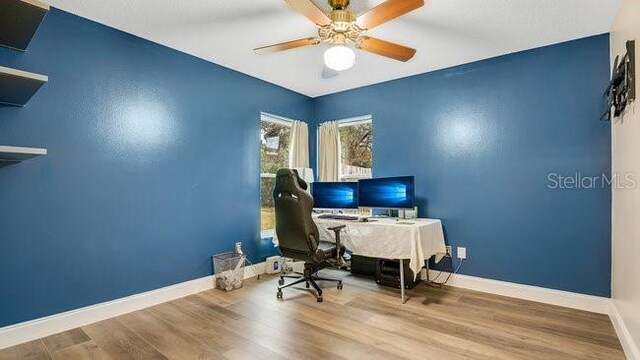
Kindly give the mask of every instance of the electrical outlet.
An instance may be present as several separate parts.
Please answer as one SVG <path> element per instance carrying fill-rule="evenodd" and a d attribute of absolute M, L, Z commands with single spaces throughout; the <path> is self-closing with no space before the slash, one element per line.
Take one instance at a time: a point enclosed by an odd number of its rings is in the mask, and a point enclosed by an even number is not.
<path fill-rule="evenodd" d="M 457 247 L 457 255 L 458 259 L 462 259 L 462 260 L 466 259 L 467 255 L 466 254 L 466 247 Z"/>
<path fill-rule="evenodd" d="M 451 256 L 452 256 L 452 246 L 448 246 L 447 244 L 446 249 L 446 253 Z"/>

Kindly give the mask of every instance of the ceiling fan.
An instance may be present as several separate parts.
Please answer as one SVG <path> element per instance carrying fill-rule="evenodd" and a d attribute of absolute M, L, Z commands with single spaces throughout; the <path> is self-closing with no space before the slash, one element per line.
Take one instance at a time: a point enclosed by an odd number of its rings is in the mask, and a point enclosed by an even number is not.
<path fill-rule="evenodd" d="M 368 36 L 366 32 L 371 29 L 423 6 L 425 0 L 388 0 L 359 16 L 349 9 L 350 0 L 327 0 L 332 9 L 327 14 L 309 0 L 285 0 L 292 8 L 314 22 L 318 27 L 318 36 L 299 39 L 282 43 L 261 47 L 254 49 L 257 54 L 269 54 L 286 50 L 325 43 L 334 45 L 324 53 L 325 66 L 334 71 L 341 71 L 349 69 L 355 63 L 355 53 L 352 48 L 346 45 L 353 45 L 357 48 L 379 55 L 405 62 L 412 58 L 417 50 L 405 46 Z"/>

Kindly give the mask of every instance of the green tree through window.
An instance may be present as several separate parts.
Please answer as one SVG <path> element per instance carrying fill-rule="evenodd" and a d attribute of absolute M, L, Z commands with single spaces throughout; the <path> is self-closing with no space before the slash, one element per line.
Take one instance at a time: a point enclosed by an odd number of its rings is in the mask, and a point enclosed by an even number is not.
<path fill-rule="evenodd" d="M 355 181 L 362 178 L 371 178 L 372 174 L 373 150 L 372 135 L 373 137 L 373 129 L 371 119 L 363 121 L 358 121 L 353 124 L 346 123 L 340 125 L 339 131 L 341 144 L 341 164 L 340 181 Z"/>
<path fill-rule="evenodd" d="M 260 155 L 261 177 L 260 199 L 261 201 L 261 231 L 265 236 L 269 235 L 275 227 L 275 217 L 274 204 L 272 194 L 275 183 L 275 175 L 278 169 L 289 167 L 289 155 L 291 136 L 291 125 L 285 121 L 273 118 L 263 115 L 261 122 L 261 136 Z"/>

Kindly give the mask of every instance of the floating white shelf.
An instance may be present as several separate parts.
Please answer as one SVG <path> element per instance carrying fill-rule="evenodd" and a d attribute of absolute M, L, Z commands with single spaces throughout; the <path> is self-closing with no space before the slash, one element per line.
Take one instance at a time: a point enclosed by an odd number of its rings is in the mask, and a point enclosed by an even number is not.
<path fill-rule="evenodd" d="M 15 69 L 0 66 L 0 103 L 19 106 L 24 106 L 30 99 L 40 88 L 44 84 L 48 81 L 48 76 L 37 74 Z"/>
<path fill-rule="evenodd" d="M 0 167 L 1 167 L 21 162 L 35 157 L 47 155 L 47 149 L 37 148 L 18 147 L 10 146 L 4 146 L 0 145 Z"/>
<path fill-rule="evenodd" d="M 43 19 L 49 10 L 49 5 L 39 0 L 0 0 L 0 45 L 14 49 L 25 51 Z"/>

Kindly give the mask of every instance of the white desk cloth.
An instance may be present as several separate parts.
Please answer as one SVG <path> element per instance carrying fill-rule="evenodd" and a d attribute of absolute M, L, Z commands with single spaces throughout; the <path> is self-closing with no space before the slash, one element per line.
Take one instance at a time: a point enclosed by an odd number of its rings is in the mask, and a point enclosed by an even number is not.
<path fill-rule="evenodd" d="M 416 219 L 395 221 L 395 219 L 374 219 L 368 222 L 363 222 L 314 218 L 319 230 L 321 241 L 335 242 L 334 233 L 329 228 L 340 225 L 348 225 L 341 232 L 341 243 L 351 252 L 358 255 L 377 258 L 394 259 L 409 259 L 411 268 L 416 276 L 431 256 L 436 255 L 436 262 L 440 261 L 446 252 L 442 225 L 440 219 Z"/>

